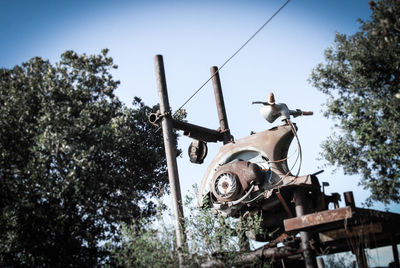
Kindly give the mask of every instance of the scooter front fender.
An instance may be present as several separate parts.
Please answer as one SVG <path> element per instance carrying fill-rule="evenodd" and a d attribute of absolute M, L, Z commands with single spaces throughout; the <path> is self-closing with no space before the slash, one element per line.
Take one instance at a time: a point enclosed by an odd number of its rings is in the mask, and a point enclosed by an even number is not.
<path fill-rule="evenodd" d="M 202 205 L 204 197 L 210 193 L 212 178 L 219 167 L 232 161 L 237 160 L 254 162 L 259 165 L 264 169 L 269 169 L 273 171 L 274 175 L 279 177 L 284 176 L 291 176 L 290 171 L 287 165 L 287 153 L 294 136 L 291 127 L 288 125 L 283 125 L 260 132 L 227 144 L 222 147 L 207 169 L 205 174 L 202 179 L 199 191 L 198 201 L 200 206 Z"/>

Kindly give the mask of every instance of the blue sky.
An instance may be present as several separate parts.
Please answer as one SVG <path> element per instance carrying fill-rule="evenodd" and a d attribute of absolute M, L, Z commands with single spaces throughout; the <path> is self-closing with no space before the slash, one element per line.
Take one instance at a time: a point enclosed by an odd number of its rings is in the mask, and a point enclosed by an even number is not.
<path fill-rule="evenodd" d="M 116 94 L 129 105 L 135 95 L 141 97 L 147 105 L 158 103 L 155 81 L 153 56 L 161 53 L 164 57 L 171 107 L 177 109 L 209 76 L 209 68 L 214 65 L 219 66 L 237 50 L 284 2 L 275 0 L 253 1 L 175 1 L 43 1 L 0 0 L 0 66 L 10 68 L 34 56 L 40 56 L 54 62 L 58 60 L 61 53 L 69 49 L 88 54 L 99 53 L 102 48 L 107 48 L 119 67 L 114 76 L 122 82 Z M 324 1 L 310 0 L 300 1 L 293 0 L 220 72 L 230 127 L 235 138 L 247 136 L 252 131 L 260 131 L 272 127 L 258 115 L 258 107 L 250 105 L 253 100 L 265 100 L 270 90 L 274 92 L 278 102 L 286 102 L 290 107 L 314 111 L 315 116 L 296 119 L 304 155 L 302 174 L 313 173 L 324 163 L 317 160 L 322 140 L 331 134 L 332 122 L 323 117 L 321 111 L 325 97 L 307 82 L 312 68 L 322 61 L 324 49 L 331 45 L 336 32 L 351 34 L 358 30 L 357 18 L 368 19 L 370 12 L 367 1 L 328 0 Z M 212 128 L 217 128 L 218 124 L 212 88 L 209 83 L 186 107 L 190 122 Z M 200 166 L 190 164 L 185 154 L 179 163 L 183 192 L 194 183 L 199 183 L 207 164 L 217 152 L 220 144 L 210 144 L 210 152 L 205 164 Z M 331 185 L 327 190 L 340 192 L 353 190 L 358 204 L 369 195 L 357 187 L 358 177 L 344 177 L 340 172 L 332 175 L 327 171 L 320 176 L 320 180 L 328 181 Z M 180 145 L 185 151 L 191 139 L 181 138 Z"/>
<path fill-rule="evenodd" d="M 99 53 L 102 48 L 109 48 L 112 57 L 119 67 L 114 76 L 122 82 L 117 94 L 126 104 L 130 104 L 134 96 L 140 96 L 147 105 L 158 103 L 153 60 L 154 55 L 162 54 L 164 58 L 170 102 L 173 109 L 177 108 L 208 79 L 210 66 L 221 66 L 285 1 L 272 0 L 256 1 L 251 0 L 157 1 L 73 1 L 44 1 L 0 0 L 0 67 L 10 68 L 34 56 L 40 56 L 54 62 L 58 60 L 61 53 L 69 49 L 88 54 Z M 318 160 L 321 142 L 332 133 L 333 122 L 323 117 L 321 110 L 326 97 L 311 86 L 307 81 L 313 68 L 324 60 L 324 49 L 333 44 L 335 32 L 351 34 L 358 30 L 357 18 L 368 19 L 370 12 L 367 0 L 292 0 L 283 11 L 252 40 L 220 73 L 231 133 L 237 138 L 249 135 L 250 131 L 261 131 L 273 126 L 259 117 L 258 106 L 250 105 L 253 100 L 266 100 L 269 92 L 273 91 L 278 102 L 288 103 L 288 107 L 314 111 L 314 116 L 294 119 L 299 128 L 299 135 L 303 151 L 302 175 L 317 172 L 325 162 Z M 211 128 L 218 128 L 218 121 L 212 87 L 209 83 L 187 106 L 188 120 L 192 123 Z M 209 153 L 204 165 L 191 164 L 185 154 L 179 160 L 179 170 L 183 194 L 195 183 L 199 184 L 207 165 L 217 152 L 221 144 L 209 144 Z M 356 176 L 344 176 L 340 170 L 333 175 L 330 168 L 318 177 L 330 183 L 327 192 L 342 192 L 352 190 L 359 206 L 369 193 L 356 185 L 360 179 Z M 182 136 L 178 144 L 185 152 L 191 140 Z M 399 206 L 391 205 L 390 210 L 400 212 Z M 382 205 L 377 204 L 377 208 L 383 209 Z"/>

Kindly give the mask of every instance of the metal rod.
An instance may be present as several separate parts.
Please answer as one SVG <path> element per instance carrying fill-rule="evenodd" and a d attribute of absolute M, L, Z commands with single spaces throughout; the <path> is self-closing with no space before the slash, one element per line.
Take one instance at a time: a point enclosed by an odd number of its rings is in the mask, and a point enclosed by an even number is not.
<path fill-rule="evenodd" d="M 356 256 L 357 263 L 359 268 L 368 268 L 368 263 L 366 258 L 365 251 L 364 243 L 362 242 L 361 241 L 360 245 L 355 246 L 357 247 L 354 252 Z"/>
<path fill-rule="evenodd" d="M 293 215 L 288 206 L 285 200 L 279 190 L 276 194 L 282 205 L 286 212 L 290 219 L 291 217 L 292 219 Z"/>
<path fill-rule="evenodd" d="M 223 135 L 220 131 L 207 128 L 179 120 L 171 118 L 173 128 L 184 131 L 184 135 L 188 136 L 192 138 L 208 142 L 212 142 L 223 141 Z M 151 113 L 149 116 L 149 122 L 155 125 L 157 125 L 161 122 L 162 116 L 160 111 L 156 113 Z"/>
<path fill-rule="evenodd" d="M 307 231 L 302 231 L 300 232 L 301 240 L 301 245 L 303 250 L 304 250 L 303 254 L 305 262 L 305 267 L 308 268 L 317 268 L 316 258 L 315 257 L 311 248 L 310 243 L 311 237 L 311 233 Z M 301 189 L 298 189 L 294 191 L 294 196 L 296 215 L 298 217 L 303 216 L 307 207 L 307 203 L 305 190 Z"/>
<path fill-rule="evenodd" d="M 165 74 L 163 59 L 161 55 L 156 55 L 154 58 L 155 68 L 160 106 L 160 111 L 163 116 L 162 121 L 162 125 L 164 144 L 168 170 L 168 174 L 171 191 L 172 204 L 174 215 L 174 220 L 179 261 L 179 265 L 182 266 L 184 261 L 182 252 L 186 247 L 186 239 L 184 229 L 184 217 L 182 203 L 182 199 L 179 181 L 178 171 L 176 157 L 176 146 L 173 134 L 172 120 L 170 111 Z"/>
<path fill-rule="evenodd" d="M 213 86 L 218 114 L 221 134 L 222 132 L 223 134 L 223 143 L 225 144 L 230 142 L 231 140 L 231 136 L 229 128 L 228 123 L 224 101 L 221 84 L 219 74 L 218 68 L 216 66 L 212 66 L 210 70 L 212 77 Z"/>
<path fill-rule="evenodd" d="M 355 208 L 355 203 L 354 196 L 352 191 L 348 191 L 343 193 L 344 197 L 345 205 L 348 206 Z"/>
<path fill-rule="evenodd" d="M 185 135 L 192 138 L 205 141 L 208 142 L 212 142 L 223 141 L 223 134 L 219 132 L 216 130 L 210 129 L 196 125 L 178 120 L 172 119 L 172 124 L 175 129 L 183 130 Z"/>
<path fill-rule="evenodd" d="M 317 258 L 317 267 L 320 268 L 325 268 L 325 266 L 324 259 L 320 258 Z"/>
<path fill-rule="evenodd" d="M 394 267 L 396 268 L 400 268 L 399 257 L 399 255 L 397 247 L 397 243 L 396 243 L 394 238 L 392 236 L 391 240 L 392 238 L 392 250 L 394 261 Z"/>

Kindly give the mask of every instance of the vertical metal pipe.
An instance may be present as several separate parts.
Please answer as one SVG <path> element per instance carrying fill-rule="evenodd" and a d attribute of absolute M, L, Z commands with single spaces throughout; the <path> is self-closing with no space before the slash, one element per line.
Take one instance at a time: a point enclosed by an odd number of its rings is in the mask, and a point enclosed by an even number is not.
<path fill-rule="evenodd" d="M 400 268 L 399 257 L 398 249 L 397 248 L 397 244 L 392 236 L 392 249 L 394 261 L 394 267 L 396 268 Z"/>
<path fill-rule="evenodd" d="M 317 258 L 317 267 L 320 268 L 325 268 L 325 266 L 324 259 L 320 258 Z"/>
<path fill-rule="evenodd" d="M 215 97 L 218 115 L 219 118 L 220 130 L 223 134 L 223 143 L 225 144 L 229 142 L 230 142 L 231 138 L 230 130 L 229 129 L 225 106 L 224 101 L 221 84 L 219 74 L 218 67 L 214 66 L 210 68 L 210 72 L 212 76 L 212 79 Z"/>
<path fill-rule="evenodd" d="M 154 59 L 157 84 L 160 106 L 160 111 L 163 116 L 162 123 L 162 128 L 168 171 L 169 181 L 171 190 L 172 204 L 174 215 L 174 220 L 176 235 L 176 240 L 180 266 L 183 266 L 183 260 L 182 251 L 186 246 L 186 239 L 184 231 L 184 216 L 183 212 L 181 191 L 180 188 L 178 171 L 176 157 L 176 146 L 173 134 L 172 120 L 168 97 L 164 66 L 162 55 L 156 55 Z"/>
<path fill-rule="evenodd" d="M 355 203 L 354 196 L 352 191 L 348 191 L 343 193 L 344 197 L 345 205 L 347 206 L 351 206 L 349 207 L 355 208 Z"/>
<path fill-rule="evenodd" d="M 354 252 L 356 256 L 357 263 L 359 268 L 368 268 L 368 264 L 367 259 L 365 253 L 365 249 L 364 244 L 365 243 L 361 242 L 354 251 Z"/>
<path fill-rule="evenodd" d="M 303 254 L 305 262 L 305 267 L 308 268 L 317 268 L 316 258 L 315 257 L 311 248 L 310 243 L 311 236 L 310 232 L 305 231 L 301 231 L 300 233 L 301 239 L 301 244 L 303 251 L 304 249 Z M 303 216 L 307 207 L 307 202 L 305 192 L 305 190 L 301 189 L 297 189 L 294 193 L 295 209 L 297 218 L 298 217 Z"/>

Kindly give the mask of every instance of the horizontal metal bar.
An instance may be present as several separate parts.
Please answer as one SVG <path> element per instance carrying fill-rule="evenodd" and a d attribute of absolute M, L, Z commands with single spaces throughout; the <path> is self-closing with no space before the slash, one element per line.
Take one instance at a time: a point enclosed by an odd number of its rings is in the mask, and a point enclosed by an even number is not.
<path fill-rule="evenodd" d="M 223 133 L 220 132 L 216 130 L 210 129 L 189 123 L 174 119 L 172 119 L 172 123 L 174 128 L 179 130 L 183 130 L 185 135 L 192 138 L 205 141 L 208 142 L 212 142 L 223 141 Z"/>
<path fill-rule="evenodd" d="M 331 223 L 339 221 L 346 219 L 352 218 L 353 214 L 351 207 L 345 207 L 332 210 L 327 210 L 298 217 L 284 220 L 285 231 L 289 232 L 290 231 L 297 231 L 302 230 L 307 228 L 324 224 Z"/>
<path fill-rule="evenodd" d="M 319 233 L 319 237 L 321 242 L 323 243 L 335 241 L 342 239 L 347 239 L 351 237 L 356 237 L 367 236 L 371 234 L 375 234 L 383 232 L 383 228 L 381 223 L 368 223 L 370 224 L 365 224 L 343 228 L 328 231 Z"/>

